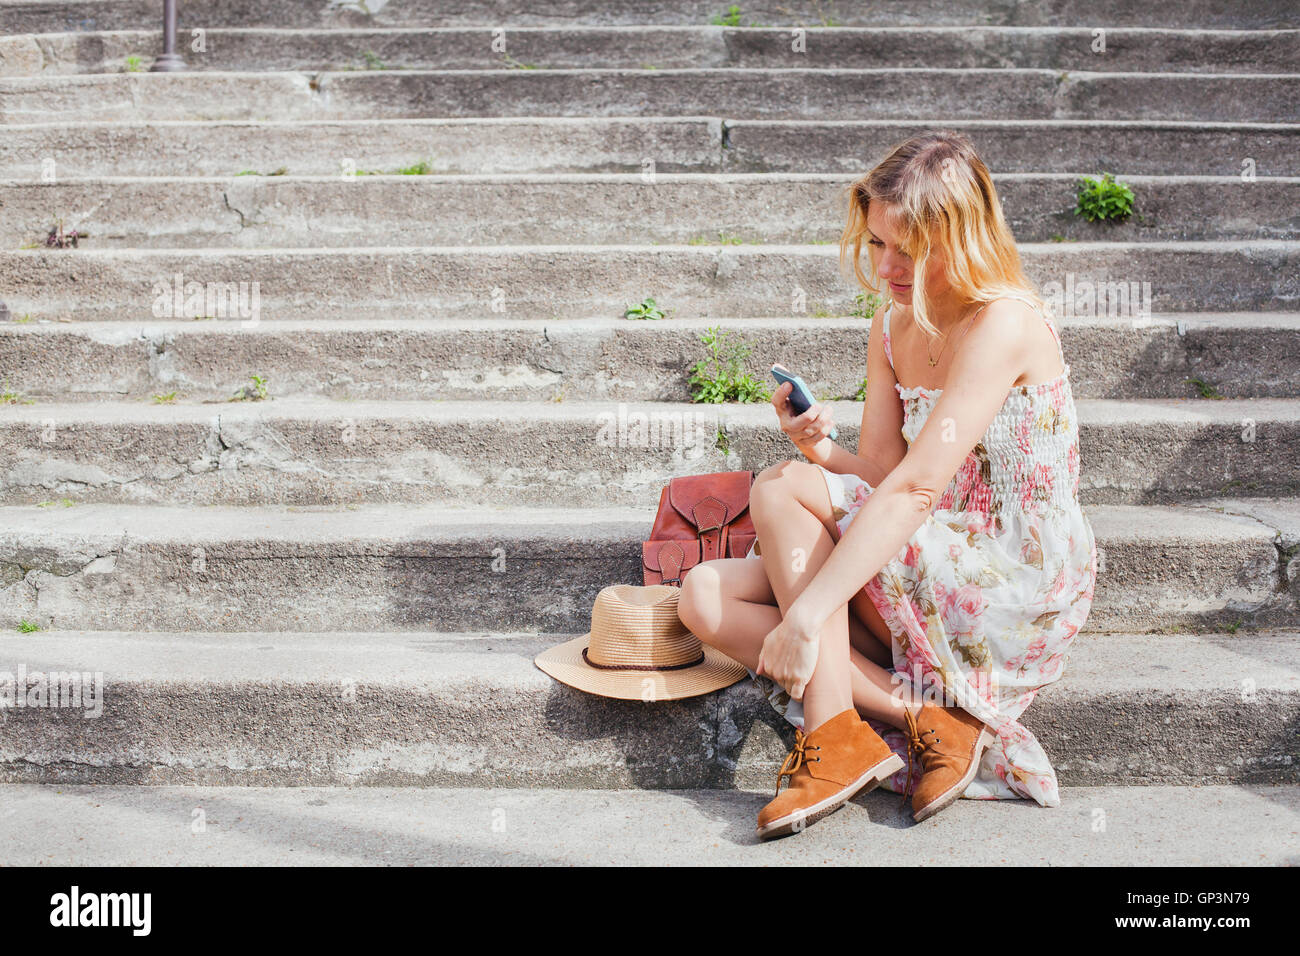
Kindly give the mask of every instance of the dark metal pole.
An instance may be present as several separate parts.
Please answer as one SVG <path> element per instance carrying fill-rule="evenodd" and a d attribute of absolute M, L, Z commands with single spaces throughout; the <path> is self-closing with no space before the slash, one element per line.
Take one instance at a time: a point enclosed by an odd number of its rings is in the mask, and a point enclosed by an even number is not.
<path fill-rule="evenodd" d="M 163 7 L 163 53 L 158 57 L 150 68 L 150 72 L 173 72 L 186 70 L 187 66 L 182 56 L 176 52 L 176 31 L 177 23 L 176 0 L 164 0 Z"/>

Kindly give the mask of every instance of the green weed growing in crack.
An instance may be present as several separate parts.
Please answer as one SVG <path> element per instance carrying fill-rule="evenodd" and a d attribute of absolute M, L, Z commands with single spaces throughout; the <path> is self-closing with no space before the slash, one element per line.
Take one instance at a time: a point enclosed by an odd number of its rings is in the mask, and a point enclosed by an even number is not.
<path fill-rule="evenodd" d="M 250 383 L 243 386 L 228 400 L 232 402 L 245 401 L 262 401 L 268 397 L 267 381 L 264 377 L 253 374 L 250 378 Z"/>
<path fill-rule="evenodd" d="M 1100 179 L 1085 177 L 1080 180 L 1074 214 L 1083 216 L 1091 222 L 1102 220 L 1120 221 L 1128 217 L 1133 211 L 1134 194 L 1128 186 L 1114 180 L 1110 173 L 1104 173 Z"/>
<path fill-rule="evenodd" d="M 174 404 L 178 393 L 174 391 L 169 393 L 156 393 L 152 395 L 152 400 L 153 404 Z"/>
<path fill-rule="evenodd" d="M 41 630 L 40 625 L 25 618 L 20 620 L 17 627 L 17 632 L 25 634 L 34 633 Z"/>
<path fill-rule="evenodd" d="M 417 175 L 430 175 L 435 172 L 429 160 L 425 159 L 416 162 L 411 165 L 390 170 L 370 170 L 356 169 L 351 175 L 358 176 L 402 175 L 406 176 Z"/>
<path fill-rule="evenodd" d="M 46 508 L 60 506 L 67 508 L 75 505 L 77 503 L 72 499 L 68 498 L 64 498 L 58 501 L 45 501 L 37 503 L 37 507 Z"/>
<path fill-rule="evenodd" d="M 855 308 L 850 312 L 850 316 L 871 320 L 884 301 L 883 296 L 878 294 L 869 295 L 864 290 L 857 293 L 854 298 Z"/>
<path fill-rule="evenodd" d="M 714 240 L 707 237 L 694 237 L 688 240 L 688 245 L 707 245 L 711 244 L 726 245 L 738 245 L 745 244 L 746 241 L 736 235 L 726 233 L 725 231 L 718 230 L 718 238 Z M 758 240 L 750 240 L 748 244 L 760 244 Z"/>
<path fill-rule="evenodd" d="M 255 170 L 245 170 L 236 174 L 236 176 L 282 176 L 287 175 L 289 171 L 287 166 L 283 166 L 271 172 L 265 174 Z"/>
<path fill-rule="evenodd" d="M 710 403 L 770 401 L 771 395 L 762 382 L 751 375 L 743 366 L 753 348 L 742 341 L 730 342 L 731 332 L 712 326 L 701 335 L 701 341 L 709 351 L 709 356 L 693 365 L 689 379 L 692 401 L 698 403 Z"/>
<path fill-rule="evenodd" d="M 124 71 L 130 73 L 141 72 L 142 68 L 142 57 L 135 55 L 125 57 L 125 66 Z"/>
<path fill-rule="evenodd" d="M 1194 385 L 1200 393 L 1200 397 L 1205 399 L 1220 400 L 1225 399 L 1225 396 L 1218 392 L 1217 388 L 1199 378 L 1186 378 L 1184 381 Z"/>
<path fill-rule="evenodd" d="M 524 63 L 516 60 L 508 54 L 503 54 L 501 60 L 502 64 L 510 68 L 518 69 L 533 70 L 540 68 L 535 64 Z"/>
<path fill-rule="evenodd" d="M 711 21 L 713 25 L 728 26 L 736 27 L 740 26 L 741 10 L 738 5 L 731 5 L 724 14 L 713 17 Z"/>
<path fill-rule="evenodd" d="M 864 378 L 854 395 L 854 400 L 861 402 L 865 401 L 867 392 L 868 379 Z"/>
<path fill-rule="evenodd" d="M 7 382 L 0 389 L 0 405 L 35 404 L 35 400 L 26 397 L 16 390 L 10 389 Z"/>
<path fill-rule="evenodd" d="M 825 11 L 820 0 L 813 0 L 811 15 L 817 21 L 813 26 L 826 27 L 835 27 L 845 25 L 837 18 L 834 4 L 829 4 Z M 794 16 L 794 11 L 784 7 L 776 7 L 779 13 Z"/>
<path fill-rule="evenodd" d="M 665 318 L 667 313 L 658 307 L 654 298 L 648 297 L 635 305 L 627 305 L 623 314 L 625 318 L 644 320 L 659 320 Z"/>

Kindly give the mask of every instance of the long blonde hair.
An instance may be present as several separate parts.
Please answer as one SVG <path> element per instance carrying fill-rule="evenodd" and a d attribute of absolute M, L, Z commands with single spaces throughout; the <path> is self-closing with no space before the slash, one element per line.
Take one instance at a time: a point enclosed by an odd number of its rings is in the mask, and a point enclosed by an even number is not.
<path fill-rule="evenodd" d="M 863 272 L 861 252 L 870 202 L 877 199 L 887 207 L 887 218 L 897 235 L 899 248 L 913 259 L 913 313 L 915 321 L 932 339 L 941 333 L 928 319 L 929 305 L 924 283 L 930 257 L 937 249 L 946 260 L 945 277 L 956 293 L 966 302 L 987 302 L 1009 293 L 1027 296 L 1047 312 L 1050 307 L 1023 271 L 1019 255 L 988 169 L 968 136 L 955 130 L 937 130 L 916 134 L 893 147 L 884 160 L 846 188 L 849 199 L 848 219 L 840 243 L 840 265 L 851 255 L 853 274 L 863 288 L 886 299 L 884 307 L 892 306 L 894 300 L 872 266 L 870 276 Z"/>

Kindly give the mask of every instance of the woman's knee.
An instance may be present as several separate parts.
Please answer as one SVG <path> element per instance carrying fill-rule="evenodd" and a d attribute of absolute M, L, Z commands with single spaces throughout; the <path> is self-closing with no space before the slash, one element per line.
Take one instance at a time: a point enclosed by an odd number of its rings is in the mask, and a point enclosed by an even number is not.
<path fill-rule="evenodd" d="M 685 626 L 703 640 L 710 629 L 709 621 L 715 617 L 720 600 L 720 578 L 717 572 L 709 566 L 711 562 L 705 562 L 692 568 L 683 580 L 678 600 L 678 617 Z"/>
<path fill-rule="evenodd" d="M 750 510 L 755 513 L 774 507 L 787 507 L 792 502 L 804 501 L 812 492 L 808 490 L 816 466 L 806 461 L 786 460 L 761 471 L 750 489 Z"/>
<path fill-rule="evenodd" d="M 806 463 L 793 460 L 786 460 L 766 468 L 759 473 L 751 487 L 749 500 L 751 511 L 765 508 L 773 504 L 780 504 L 789 501 L 793 495 L 793 486 L 790 480 L 793 470 Z"/>

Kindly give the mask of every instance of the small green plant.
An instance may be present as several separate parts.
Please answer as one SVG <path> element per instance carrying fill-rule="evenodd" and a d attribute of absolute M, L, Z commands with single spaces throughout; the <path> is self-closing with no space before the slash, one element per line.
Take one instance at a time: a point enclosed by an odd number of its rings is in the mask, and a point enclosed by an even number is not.
<path fill-rule="evenodd" d="M 20 317 L 15 317 L 10 320 L 14 323 L 21 324 L 29 323 L 34 319 L 30 313 L 26 313 Z"/>
<path fill-rule="evenodd" d="M 744 364 L 753 348 L 743 342 L 729 342 L 731 332 L 713 326 L 702 334 L 701 341 L 710 351 L 709 357 L 698 362 L 692 367 L 689 381 L 693 403 L 709 403 L 770 401 L 772 393 L 744 369 Z"/>
<path fill-rule="evenodd" d="M 374 51 L 368 50 L 363 53 L 363 58 L 365 62 L 365 68 L 369 70 L 383 70 L 388 68 Z"/>
<path fill-rule="evenodd" d="M 861 290 L 854 296 L 855 308 L 850 312 L 851 316 L 870 320 L 883 303 L 883 296 L 878 294 L 867 295 L 866 290 Z"/>
<path fill-rule="evenodd" d="M 0 405 L 35 404 L 34 400 L 23 396 L 20 392 L 10 389 L 7 382 L 0 390 Z"/>
<path fill-rule="evenodd" d="M 39 502 L 36 507 L 41 507 L 43 508 L 52 507 L 59 505 L 65 508 L 74 506 L 76 502 L 72 499 L 68 498 L 64 498 L 59 501 L 47 501 Z"/>
<path fill-rule="evenodd" d="M 647 297 L 642 302 L 635 305 L 628 305 L 623 314 L 625 318 L 658 320 L 666 317 L 666 313 L 658 307 L 653 298 Z"/>
<path fill-rule="evenodd" d="M 1217 388 L 1199 378 L 1186 378 L 1185 381 L 1195 386 L 1200 393 L 1200 397 L 1205 399 L 1222 400 L 1226 397 L 1218 392 Z"/>
<path fill-rule="evenodd" d="M 242 171 L 236 174 L 238 176 L 244 176 L 248 175 L 259 176 L 282 176 L 288 174 L 288 168 L 283 166 L 273 171 L 265 174 L 254 170 L 248 170 Z"/>
<path fill-rule="evenodd" d="M 540 68 L 534 64 L 524 63 L 516 60 L 508 54 L 502 56 L 502 62 L 509 67 L 519 69 L 534 70 Z"/>
<path fill-rule="evenodd" d="M 711 21 L 714 25 L 729 26 L 740 26 L 741 11 L 739 5 L 730 5 L 726 13 L 720 16 L 714 16 Z"/>
<path fill-rule="evenodd" d="M 714 240 L 707 237 L 694 237 L 687 241 L 689 245 L 706 245 L 710 244 L 731 245 L 740 245 L 745 242 L 738 236 L 728 234 L 719 229 L 718 238 Z"/>
<path fill-rule="evenodd" d="M 856 401 L 865 401 L 867 393 L 868 379 L 864 378 L 855 393 L 854 397 Z"/>
<path fill-rule="evenodd" d="M 1074 214 L 1083 216 L 1090 221 L 1107 220 L 1121 220 L 1127 218 L 1133 211 L 1134 194 L 1128 186 L 1114 180 L 1110 173 L 1104 173 L 1100 179 L 1084 177 L 1080 182 Z"/>
<path fill-rule="evenodd" d="M 142 68 L 142 62 L 141 57 L 134 55 L 125 57 L 125 72 L 140 72 Z"/>
<path fill-rule="evenodd" d="M 156 393 L 152 395 L 152 400 L 154 404 L 174 404 L 178 393 L 174 391 L 169 393 Z"/>
<path fill-rule="evenodd" d="M 266 399 L 268 395 L 267 383 L 264 377 L 253 374 L 250 378 L 250 384 L 242 386 L 232 397 L 229 401 L 261 401 Z"/>
<path fill-rule="evenodd" d="M 352 175 L 357 176 L 404 175 L 429 175 L 435 173 L 430 161 L 421 160 L 411 165 L 386 171 L 382 170 L 371 170 L 357 169 L 353 171 Z"/>
<path fill-rule="evenodd" d="M 17 629 L 19 633 L 27 634 L 37 632 L 41 630 L 40 625 L 25 618 L 20 620 Z"/>

